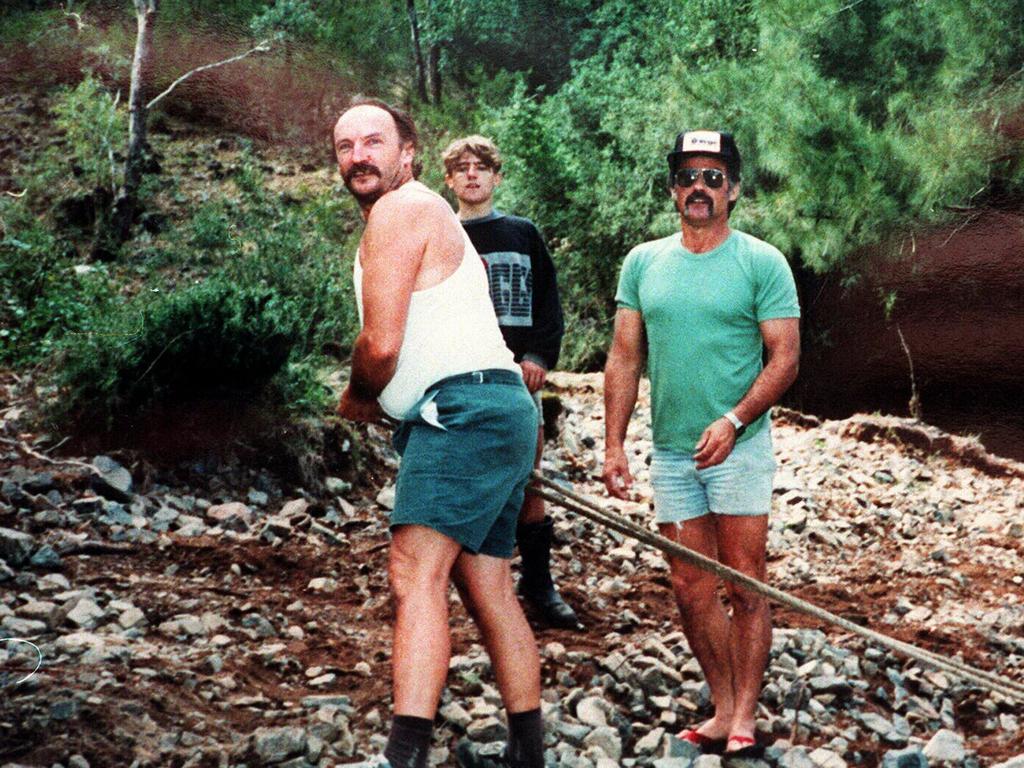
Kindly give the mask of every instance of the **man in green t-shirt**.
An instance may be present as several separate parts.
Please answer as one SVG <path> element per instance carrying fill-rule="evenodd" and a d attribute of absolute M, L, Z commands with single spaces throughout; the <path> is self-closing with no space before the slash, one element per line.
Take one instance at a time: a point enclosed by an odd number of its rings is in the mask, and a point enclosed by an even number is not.
<path fill-rule="evenodd" d="M 799 356 L 799 308 L 793 275 L 783 255 L 769 244 L 730 228 L 728 218 L 739 196 L 741 157 L 731 134 L 706 130 L 680 133 L 668 158 L 671 194 L 680 217 L 681 232 L 635 247 L 624 260 L 618 288 L 614 335 L 605 371 L 606 446 L 603 478 L 610 495 L 626 499 L 632 480 L 624 442 L 645 360 L 651 381 L 653 447 L 651 473 L 658 527 L 662 535 L 762 581 L 766 577 L 765 553 L 774 468 L 768 411 L 796 379 Z M 755 738 L 755 711 L 771 644 L 770 618 L 766 599 L 730 582 L 726 584 L 731 616 L 717 596 L 718 578 L 696 567 L 670 557 L 673 588 L 687 639 L 709 683 L 715 708 L 713 718 L 678 734 L 705 751 L 752 757 L 762 751 Z"/>

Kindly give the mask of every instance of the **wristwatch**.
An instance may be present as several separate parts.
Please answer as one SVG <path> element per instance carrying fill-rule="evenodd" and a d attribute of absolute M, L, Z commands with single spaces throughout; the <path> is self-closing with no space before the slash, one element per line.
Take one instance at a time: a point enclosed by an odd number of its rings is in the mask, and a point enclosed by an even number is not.
<path fill-rule="evenodd" d="M 734 426 L 737 436 L 741 434 L 745 429 L 745 425 L 737 416 L 734 412 L 730 410 L 724 414 L 724 417 Z"/>

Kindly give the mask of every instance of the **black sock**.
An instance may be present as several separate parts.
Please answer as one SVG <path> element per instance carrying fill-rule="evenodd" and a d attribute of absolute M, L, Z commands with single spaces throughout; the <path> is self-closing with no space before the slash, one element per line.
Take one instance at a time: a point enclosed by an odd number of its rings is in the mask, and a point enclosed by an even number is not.
<path fill-rule="evenodd" d="M 433 723 L 432 719 L 402 715 L 394 715 L 390 732 L 384 754 L 392 768 L 426 768 L 431 739 Z"/>
<path fill-rule="evenodd" d="M 544 768 L 543 725 L 540 708 L 527 711 L 508 714 L 509 735 L 508 748 L 508 757 L 510 768 Z"/>

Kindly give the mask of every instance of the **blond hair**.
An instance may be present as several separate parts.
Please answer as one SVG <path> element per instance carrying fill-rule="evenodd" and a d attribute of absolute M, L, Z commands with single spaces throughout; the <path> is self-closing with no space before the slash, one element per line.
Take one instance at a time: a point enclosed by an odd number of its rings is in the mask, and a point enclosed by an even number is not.
<path fill-rule="evenodd" d="M 500 152 L 494 142 L 489 138 L 479 135 L 471 135 L 451 142 L 441 156 L 447 173 L 451 174 L 464 153 L 469 152 L 478 158 L 495 172 L 500 172 L 502 165 L 502 160 Z"/>

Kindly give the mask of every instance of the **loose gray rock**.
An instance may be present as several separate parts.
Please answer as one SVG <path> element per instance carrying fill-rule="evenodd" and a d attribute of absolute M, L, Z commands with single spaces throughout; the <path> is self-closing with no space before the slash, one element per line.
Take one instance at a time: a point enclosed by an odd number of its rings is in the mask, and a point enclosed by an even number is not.
<path fill-rule="evenodd" d="M 440 708 L 439 711 L 440 716 L 450 723 L 462 729 L 466 729 L 472 723 L 472 718 L 468 712 L 458 702 L 453 702 Z"/>
<path fill-rule="evenodd" d="M 128 470 L 113 459 L 104 455 L 98 455 L 93 458 L 91 463 L 99 472 L 92 476 L 93 489 L 99 494 L 111 500 L 127 503 L 131 501 L 133 497 L 132 491 L 133 485 L 131 474 Z"/>
<path fill-rule="evenodd" d="M 576 715 L 580 722 L 593 727 L 602 727 L 607 725 L 607 718 L 604 709 L 604 703 L 602 699 L 597 697 L 587 697 L 580 700 L 576 707 Z"/>
<path fill-rule="evenodd" d="M 596 727 L 584 740 L 584 746 L 589 747 L 597 747 L 608 757 L 616 761 L 620 760 L 622 755 L 622 743 L 621 738 L 617 730 L 608 726 Z"/>
<path fill-rule="evenodd" d="M 51 720 L 64 721 L 72 719 L 77 713 L 78 708 L 76 702 L 72 699 L 56 701 L 50 705 L 49 713 Z"/>
<path fill-rule="evenodd" d="M 256 489 L 251 489 L 247 495 L 247 501 L 255 506 L 261 507 L 266 506 L 269 500 L 269 497 L 267 493 Z"/>
<path fill-rule="evenodd" d="M 665 729 L 661 727 L 656 727 L 636 742 L 634 746 L 635 753 L 639 755 L 647 755 L 654 754 L 662 744 L 665 734 Z"/>
<path fill-rule="evenodd" d="M 691 768 L 694 761 L 690 759 L 679 757 L 664 757 L 658 759 L 653 762 L 653 768 Z"/>
<path fill-rule="evenodd" d="M 71 505 L 75 514 L 84 517 L 91 517 L 101 515 L 104 509 L 104 499 L 98 496 L 87 496 L 73 501 Z"/>
<path fill-rule="evenodd" d="M 206 525 L 202 519 L 198 517 L 189 515 L 178 515 L 175 520 L 178 535 L 185 537 L 192 537 L 204 535 L 208 529 Z"/>
<path fill-rule="evenodd" d="M 28 561 L 36 547 L 35 540 L 31 535 L 11 529 L 0 527 L 0 557 L 13 568 L 18 568 Z"/>
<path fill-rule="evenodd" d="M 48 544 L 43 544 L 32 556 L 30 560 L 30 565 L 39 568 L 49 570 L 55 570 L 61 567 L 62 561 L 60 556 L 52 546 Z"/>
<path fill-rule="evenodd" d="M 964 736 L 948 729 L 941 729 L 934 734 L 923 749 L 923 753 L 930 763 L 946 763 L 957 764 L 961 763 L 966 755 Z"/>
<path fill-rule="evenodd" d="M 32 600 L 17 608 L 15 612 L 17 616 L 24 618 L 43 622 L 46 626 L 46 628 L 51 630 L 60 624 L 62 620 L 62 612 L 60 606 L 52 602 L 46 601 L 38 601 Z"/>
<path fill-rule="evenodd" d="M 883 768 L 928 768 L 928 760 L 918 746 L 911 746 L 904 749 L 898 750 L 890 750 L 885 753 L 881 764 Z"/>
<path fill-rule="evenodd" d="M 812 751 L 808 756 L 812 764 L 818 768 L 846 768 L 846 761 L 842 759 L 841 755 L 831 750 L 824 748 L 819 748 Z"/>
<path fill-rule="evenodd" d="M 474 721 L 467 726 L 466 730 L 466 734 L 472 741 L 484 743 L 498 741 L 507 738 L 507 729 L 505 725 L 495 717 L 489 716 Z"/>
<path fill-rule="evenodd" d="M 99 625 L 106 616 L 104 609 L 88 598 L 81 598 L 67 614 L 66 619 L 72 623 L 84 629 L 92 629 Z"/>
<path fill-rule="evenodd" d="M 32 475 L 21 484 L 22 489 L 31 494 L 44 494 L 57 489 L 53 475 L 48 472 L 40 472 Z"/>
<path fill-rule="evenodd" d="M 892 722 L 877 713 L 871 712 L 866 712 L 861 715 L 860 719 L 863 725 L 872 731 L 884 737 L 888 735 L 893 730 L 893 726 Z"/>
<path fill-rule="evenodd" d="M 43 633 L 47 631 L 47 625 L 42 621 L 11 616 L 5 616 L 0 623 L 0 627 L 5 635 L 17 638 L 30 638 Z"/>
<path fill-rule="evenodd" d="M 128 629 L 146 624 L 147 620 L 145 614 L 135 606 L 131 606 L 123 611 L 118 618 L 118 623 L 123 629 Z"/>
<path fill-rule="evenodd" d="M 562 741 L 577 747 L 583 746 L 583 741 L 590 732 L 591 728 L 585 725 L 563 721 L 555 721 L 547 723 L 547 727 Z"/>
<path fill-rule="evenodd" d="M 803 746 L 796 746 L 786 751 L 778 760 L 778 764 L 779 768 L 816 768 L 817 765 L 808 752 Z"/>
<path fill-rule="evenodd" d="M 288 518 L 281 516 L 277 516 L 267 519 L 261 531 L 260 535 L 262 539 L 271 543 L 276 540 L 286 540 L 290 538 L 292 534 L 292 526 Z"/>
<path fill-rule="evenodd" d="M 300 727 L 283 727 L 279 728 L 258 728 L 253 735 L 253 751 L 264 764 L 276 764 L 305 753 L 307 748 L 307 738 L 305 732 Z"/>
<path fill-rule="evenodd" d="M 701 750 L 695 745 L 687 741 L 684 741 L 674 736 L 670 736 L 666 739 L 664 757 L 669 758 L 682 758 L 692 762 L 701 754 Z"/>
<path fill-rule="evenodd" d="M 211 506 L 205 513 L 206 520 L 212 524 L 227 530 L 239 532 L 246 532 L 253 523 L 253 514 L 247 505 L 237 502 L 230 502 L 223 504 Z"/>
<path fill-rule="evenodd" d="M 324 486 L 328 493 L 335 496 L 340 496 L 350 491 L 352 487 L 351 484 L 340 478 L 333 476 L 325 477 Z"/>
<path fill-rule="evenodd" d="M 298 498 L 287 502 L 282 506 L 278 514 L 282 517 L 290 518 L 300 516 L 306 514 L 310 507 L 310 503 L 305 498 Z"/>

